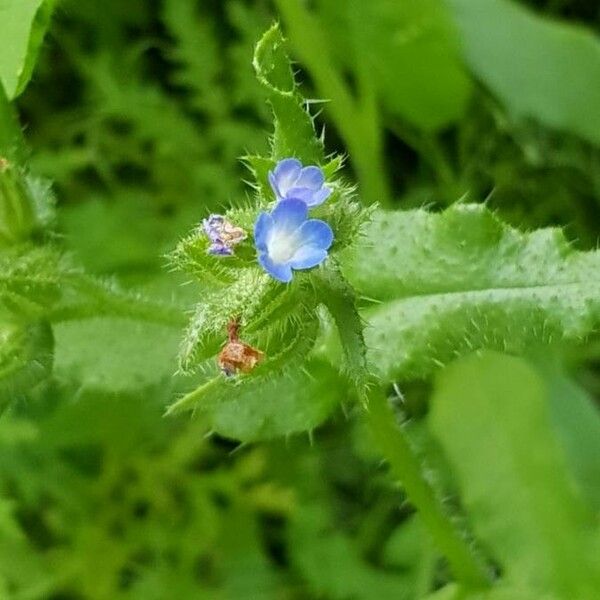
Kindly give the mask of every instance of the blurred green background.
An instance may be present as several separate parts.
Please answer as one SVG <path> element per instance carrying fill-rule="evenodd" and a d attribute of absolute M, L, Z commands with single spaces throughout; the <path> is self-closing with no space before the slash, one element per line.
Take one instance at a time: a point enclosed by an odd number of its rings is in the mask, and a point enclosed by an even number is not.
<path fill-rule="evenodd" d="M 309 22 L 293 1 L 191 0 L 63 0 L 58 2 L 31 84 L 17 102 L 31 151 L 31 170 L 52 180 L 59 203 L 59 231 L 67 245 L 91 273 L 115 276 L 123 285 L 140 287 L 156 297 L 190 303 L 203 293 L 166 270 L 164 256 L 203 216 L 249 194 L 239 156 L 266 150 L 271 114 L 251 65 L 254 44 L 274 19 L 281 18 L 296 59 L 299 77 L 330 151 L 347 153 L 346 175 L 357 178 L 363 201 L 401 209 L 424 206 L 439 210 L 462 198 L 486 202 L 511 224 L 527 228 L 560 224 L 577 249 L 595 248 L 600 224 L 600 8 L 595 0 L 544 0 L 516 3 L 477 0 L 363 1 L 314 0 Z M 56 327 L 55 376 L 0 419 L 0 599 L 136 599 L 349 600 L 419 599 L 448 579 L 447 570 L 400 489 L 390 482 L 367 436 L 348 408 L 312 435 L 244 446 L 211 434 L 201 419 L 163 418 L 164 407 L 191 382 L 172 376 L 181 331 L 111 318 L 98 318 Z M 562 351 L 561 355 L 583 388 L 592 396 L 600 392 L 600 343 L 593 337 L 583 349 Z M 417 442 L 428 406 L 429 382 L 407 384 L 402 408 Z M 443 460 L 429 447 L 430 461 Z"/>

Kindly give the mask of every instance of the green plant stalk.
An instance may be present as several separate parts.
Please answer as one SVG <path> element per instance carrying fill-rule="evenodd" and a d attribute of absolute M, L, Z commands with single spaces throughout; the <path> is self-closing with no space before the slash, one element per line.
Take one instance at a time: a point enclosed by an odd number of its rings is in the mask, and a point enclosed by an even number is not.
<path fill-rule="evenodd" d="M 400 480 L 411 502 L 417 509 L 435 544 L 448 561 L 455 578 L 464 586 L 471 589 L 483 588 L 490 585 L 490 579 L 483 564 L 472 553 L 467 542 L 456 528 L 438 501 L 434 491 L 423 476 L 419 462 L 403 433 L 395 424 L 395 417 L 381 388 L 375 387 L 370 391 L 368 409 L 365 414 L 371 431 L 390 465 L 393 475 Z"/>
<path fill-rule="evenodd" d="M 391 206 L 391 197 L 383 163 L 383 149 L 378 114 L 372 91 L 368 93 L 361 89 L 363 105 L 358 105 L 334 66 L 328 47 L 323 37 L 317 20 L 296 0 L 276 0 L 277 6 L 285 22 L 286 31 L 293 46 L 310 72 L 321 96 L 334 102 L 335 110 L 330 111 L 330 115 L 350 151 L 350 156 L 358 177 L 362 196 L 368 204 L 377 203 L 385 207 Z"/>

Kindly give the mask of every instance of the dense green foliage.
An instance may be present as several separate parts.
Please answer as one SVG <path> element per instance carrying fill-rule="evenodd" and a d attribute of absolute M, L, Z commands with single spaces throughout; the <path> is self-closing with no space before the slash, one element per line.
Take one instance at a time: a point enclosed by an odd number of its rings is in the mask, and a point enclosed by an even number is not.
<path fill-rule="evenodd" d="M 122 599 L 324 600 L 593 600 L 600 586 L 600 419 L 596 398 L 600 391 L 600 252 L 595 248 L 600 220 L 600 65 L 599 14 L 585 13 L 585 3 L 499 0 L 250 1 L 0 0 L 0 411 L 0 598 L 9 600 Z M 252 231 L 258 214 L 275 206 L 267 174 L 288 156 L 320 167 L 333 194 L 310 215 L 331 225 L 335 238 L 324 263 L 280 284 L 258 265 Z M 244 341 L 264 354 L 250 371 L 225 378 L 216 361 L 234 320 Z M 225 260 L 211 254 L 201 220 L 217 211 L 249 234 Z"/>

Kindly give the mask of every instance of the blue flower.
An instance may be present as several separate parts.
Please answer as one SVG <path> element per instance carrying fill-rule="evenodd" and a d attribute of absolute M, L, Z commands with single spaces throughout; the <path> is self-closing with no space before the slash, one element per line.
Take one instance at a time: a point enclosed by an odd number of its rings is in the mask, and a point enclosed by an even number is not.
<path fill-rule="evenodd" d="M 325 221 L 314 219 L 307 219 L 308 207 L 304 201 L 295 198 L 279 202 L 270 214 L 264 212 L 259 215 L 255 224 L 254 234 L 259 262 L 266 272 L 279 281 L 286 283 L 292 280 L 292 269 L 296 270 L 307 269 L 317 266 L 325 260 L 334 237 L 331 227 Z"/>
<path fill-rule="evenodd" d="M 270 184 L 279 201 L 293 198 L 303 200 L 309 208 L 322 204 L 328 198 L 332 191 L 330 187 L 324 185 L 325 178 L 321 169 L 316 166 L 303 167 L 301 162 L 293 158 L 288 158 L 278 162 L 274 170 L 268 174 Z"/>

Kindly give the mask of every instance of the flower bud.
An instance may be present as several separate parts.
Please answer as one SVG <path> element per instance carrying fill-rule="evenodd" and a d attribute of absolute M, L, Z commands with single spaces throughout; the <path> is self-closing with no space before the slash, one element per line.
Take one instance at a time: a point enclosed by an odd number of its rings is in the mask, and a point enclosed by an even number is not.
<path fill-rule="evenodd" d="M 7 246 L 29 240 L 40 227 L 41 223 L 38 218 L 33 190 L 21 171 L 4 158 L 0 157 L 0 245 Z"/>
<path fill-rule="evenodd" d="M 52 197 L 49 187 L 42 182 L 27 175 L 18 167 L 5 158 L 0 157 L 0 246 L 8 246 L 28 241 L 40 234 L 53 220 L 53 206 Z"/>

